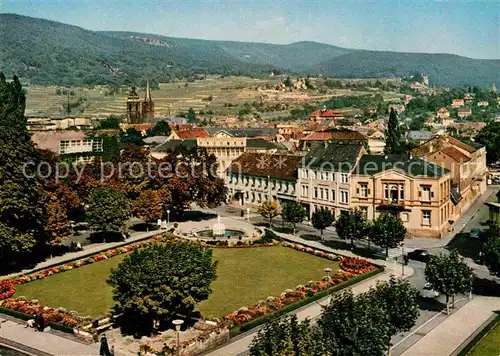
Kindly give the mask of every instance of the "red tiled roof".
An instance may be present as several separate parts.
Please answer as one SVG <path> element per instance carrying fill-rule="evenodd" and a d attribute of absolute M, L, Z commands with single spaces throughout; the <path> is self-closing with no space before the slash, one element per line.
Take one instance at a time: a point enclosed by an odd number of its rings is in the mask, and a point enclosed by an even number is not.
<path fill-rule="evenodd" d="M 448 142 L 466 151 L 471 153 L 475 151 L 476 151 L 476 149 L 456 139 L 452 137 L 448 137 Z"/>
<path fill-rule="evenodd" d="M 438 111 L 438 113 L 445 113 L 449 112 L 447 108 L 445 107 L 441 107 Z"/>
<path fill-rule="evenodd" d="M 129 128 L 134 128 L 139 132 L 147 131 L 147 130 L 152 128 L 153 126 L 153 124 L 149 123 L 144 123 L 142 124 L 127 124 L 126 126 L 127 130 Z"/>
<path fill-rule="evenodd" d="M 302 140 L 313 141 L 319 141 L 330 140 L 332 136 L 331 133 L 331 132 L 326 131 L 323 131 L 319 132 L 313 132 L 310 134 L 302 138 Z"/>
<path fill-rule="evenodd" d="M 340 140 L 367 140 L 367 137 L 361 133 L 357 131 L 345 130 L 340 130 L 336 131 L 330 131 L 314 132 L 301 139 L 303 140 L 312 141 Z"/>
<path fill-rule="evenodd" d="M 176 131 L 177 136 L 181 139 L 190 139 L 203 138 L 210 137 L 209 132 L 203 129 L 194 129 L 192 130 L 188 130 Z"/>
<path fill-rule="evenodd" d="M 461 163 L 470 161 L 470 158 L 464 154 L 455 147 L 449 147 L 443 148 L 441 151 L 447 155 L 454 160 Z"/>
<path fill-rule="evenodd" d="M 339 112 L 335 110 L 331 109 L 319 109 L 321 110 L 316 110 L 311 113 L 311 117 L 343 117 L 343 115 Z"/>

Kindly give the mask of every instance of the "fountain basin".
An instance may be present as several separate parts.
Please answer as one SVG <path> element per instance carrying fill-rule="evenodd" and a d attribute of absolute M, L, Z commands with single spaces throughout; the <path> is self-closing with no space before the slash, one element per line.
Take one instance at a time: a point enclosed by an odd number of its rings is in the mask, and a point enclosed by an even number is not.
<path fill-rule="evenodd" d="M 197 237 L 206 238 L 236 238 L 243 237 L 246 233 L 243 231 L 232 229 L 225 229 L 224 234 L 224 235 L 215 236 L 213 232 L 213 230 L 209 229 L 207 230 L 201 230 L 196 232 Z"/>

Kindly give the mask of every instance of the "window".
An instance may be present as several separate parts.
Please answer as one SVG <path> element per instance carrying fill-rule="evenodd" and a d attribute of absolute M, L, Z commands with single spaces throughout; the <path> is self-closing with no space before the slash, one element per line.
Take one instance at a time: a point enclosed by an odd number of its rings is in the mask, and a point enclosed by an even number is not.
<path fill-rule="evenodd" d="M 335 190 L 332 189 L 331 192 L 331 201 L 334 202 L 335 202 Z"/>
<path fill-rule="evenodd" d="M 344 190 L 341 190 L 340 193 L 341 193 L 341 197 L 340 202 L 344 204 L 347 204 L 348 202 L 348 192 Z"/>
<path fill-rule="evenodd" d="M 331 175 L 331 181 L 335 181 L 335 172 L 332 172 Z"/>
<path fill-rule="evenodd" d="M 348 174 L 346 173 L 341 173 L 341 182 L 344 183 L 348 183 Z"/>
<path fill-rule="evenodd" d="M 313 171 L 314 175 L 314 179 L 317 180 L 318 178 L 318 172 L 317 171 Z"/>
<path fill-rule="evenodd" d="M 320 195 L 320 199 L 323 200 L 324 198 L 324 193 L 323 195 L 324 189 L 322 188 L 319 189 Z"/>
<path fill-rule="evenodd" d="M 307 197 L 309 195 L 308 192 L 308 186 L 304 185 L 302 185 L 302 196 Z"/>
<path fill-rule="evenodd" d="M 318 188 L 316 187 L 314 187 L 314 198 L 317 199 L 318 197 Z"/>
<path fill-rule="evenodd" d="M 329 200 L 329 190 L 325 188 L 325 200 Z"/>
<path fill-rule="evenodd" d="M 431 195 L 432 197 L 431 188 L 430 186 L 422 186 L 421 195 L 422 201 L 429 202 L 431 201 Z"/>
<path fill-rule="evenodd" d="M 364 198 L 368 197 L 368 185 L 365 183 L 361 183 L 359 187 L 358 192 L 360 196 L 360 197 L 364 197 Z"/>
<path fill-rule="evenodd" d="M 409 220 L 409 214 L 407 213 L 402 213 L 401 216 L 401 221 L 404 222 L 408 222 Z"/>
<path fill-rule="evenodd" d="M 431 226 L 431 211 L 425 210 L 423 211 L 422 212 L 422 225 L 427 226 Z"/>
<path fill-rule="evenodd" d="M 309 176 L 307 168 L 306 170 L 305 168 L 302 172 L 302 177 L 307 179 Z"/>

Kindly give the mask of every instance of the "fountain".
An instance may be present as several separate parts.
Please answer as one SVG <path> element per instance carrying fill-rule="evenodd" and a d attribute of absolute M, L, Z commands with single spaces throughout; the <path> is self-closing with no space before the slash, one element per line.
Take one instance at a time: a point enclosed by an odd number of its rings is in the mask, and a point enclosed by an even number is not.
<path fill-rule="evenodd" d="M 218 215 L 218 219 L 217 223 L 213 225 L 212 235 L 215 237 L 224 237 L 225 235 L 225 225 L 221 223 L 220 219 L 220 215 Z"/>

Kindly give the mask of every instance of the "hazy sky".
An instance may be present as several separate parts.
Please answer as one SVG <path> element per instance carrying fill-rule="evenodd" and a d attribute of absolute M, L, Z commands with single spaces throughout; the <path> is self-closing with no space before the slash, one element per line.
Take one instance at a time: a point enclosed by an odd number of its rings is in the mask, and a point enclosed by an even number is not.
<path fill-rule="evenodd" d="M 500 0 L 464 1 L 400 0 L 396 1 L 314 0 L 295 1 L 291 0 L 256 1 L 220 0 L 201 1 L 139 0 L 133 1 L 103 0 L 0 0 L 0 11 L 50 19 L 94 30 L 123 30 L 161 34 L 166 36 L 279 43 L 288 43 L 305 40 L 327 43 L 343 47 L 414 52 L 452 53 L 475 58 L 500 58 Z"/>

